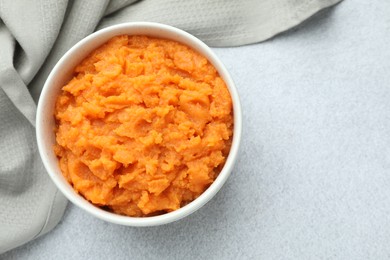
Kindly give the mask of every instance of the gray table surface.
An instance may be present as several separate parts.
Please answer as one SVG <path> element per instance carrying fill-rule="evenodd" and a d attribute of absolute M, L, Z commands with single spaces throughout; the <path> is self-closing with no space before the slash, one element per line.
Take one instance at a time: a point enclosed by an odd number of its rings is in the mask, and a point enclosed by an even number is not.
<path fill-rule="evenodd" d="M 242 147 L 237 165 L 227 183 L 214 199 L 196 213 L 178 222 L 159 227 L 141 228 L 125 227 L 104 222 L 69 204 L 62 221 L 52 232 L 0 257 L 4 259 L 167 259 L 237 259 L 390 259 L 390 7 L 390 1 L 345 0 L 335 8 L 324 11 L 299 27 L 264 43 L 234 48 L 222 48 L 214 50 L 227 66 L 236 82 L 242 101 L 244 117 L 244 131 Z"/>

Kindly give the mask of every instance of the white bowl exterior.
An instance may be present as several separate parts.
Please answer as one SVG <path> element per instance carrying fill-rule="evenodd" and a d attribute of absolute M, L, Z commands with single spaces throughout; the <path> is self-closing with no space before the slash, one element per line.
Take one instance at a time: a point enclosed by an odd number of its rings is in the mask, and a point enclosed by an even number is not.
<path fill-rule="evenodd" d="M 75 45 L 62 57 L 53 69 L 48 78 L 43 88 L 38 105 L 37 112 L 36 127 L 38 148 L 45 167 L 52 180 L 63 194 L 73 203 L 95 216 L 99 218 L 113 223 L 131 226 L 151 226 L 160 225 L 175 221 L 184 217 L 192 213 L 204 205 L 218 192 L 225 182 L 233 169 L 238 153 L 242 131 L 242 115 L 239 97 L 233 81 L 231 77 L 224 66 L 208 46 L 195 37 L 179 29 L 166 25 L 156 23 L 142 22 L 126 23 L 113 26 L 103 29 L 92 34 L 82 40 Z M 56 99 L 62 88 L 71 77 L 75 66 L 81 62 L 87 55 L 113 37 L 119 35 L 144 35 L 177 41 L 189 46 L 207 58 L 217 70 L 229 89 L 233 102 L 234 124 L 232 145 L 230 152 L 223 168 L 219 175 L 209 188 L 195 200 L 183 207 L 175 211 L 158 216 L 148 217 L 135 217 L 123 216 L 100 209 L 89 202 L 76 192 L 63 176 L 60 170 L 57 158 L 53 150 L 55 142 L 55 136 L 54 132 L 55 122 L 53 113 Z"/>

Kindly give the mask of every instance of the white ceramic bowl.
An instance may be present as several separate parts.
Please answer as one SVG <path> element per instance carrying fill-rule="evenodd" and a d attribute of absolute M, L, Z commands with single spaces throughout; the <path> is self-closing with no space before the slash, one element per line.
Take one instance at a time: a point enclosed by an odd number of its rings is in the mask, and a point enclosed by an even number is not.
<path fill-rule="evenodd" d="M 164 224 L 178 220 L 194 212 L 208 202 L 220 189 L 227 179 L 231 172 L 237 157 L 241 138 L 242 128 L 242 113 L 238 94 L 232 79 L 225 67 L 208 46 L 195 37 L 179 29 L 162 24 L 145 22 L 119 24 L 103 29 L 92 34 L 82 40 L 72 47 L 59 61 L 51 72 L 43 88 L 38 105 L 36 124 L 37 142 L 41 158 L 48 173 L 55 184 L 58 188 L 70 201 L 98 218 L 114 223 L 131 226 L 151 226 Z M 189 46 L 203 55 L 213 64 L 227 85 L 233 101 L 234 121 L 233 139 L 231 149 L 225 164 L 219 175 L 209 188 L 195 200 L 183 207 L 175 211 L 158 216 L 148 217 L 132 217 L 120 215 L 106 211 L 95 206 L 79 195 L 65 179 L 62 174 L 59 167 L 58 160 L 53 150 L 53 146 L 55 143 L 55 135 L 53 130 L 55 125 L 54 116 L 54 112 L 55 101 L 60 92 L 62 87 L 70 80 L 74 67 L 78 64 L 91 52 L 115 36 L 124 34 L 131 35 L 144 35 L 173 40 Z"/>

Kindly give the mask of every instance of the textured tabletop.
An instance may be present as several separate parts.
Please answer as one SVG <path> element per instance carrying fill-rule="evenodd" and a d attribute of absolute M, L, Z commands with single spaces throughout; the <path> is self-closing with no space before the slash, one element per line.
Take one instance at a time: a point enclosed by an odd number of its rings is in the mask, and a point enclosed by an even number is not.
<path fill-rule="evenodd" d="M 234 48 L 214 49 L 231 72 L 240 93 L 244 116 L 244 132 L 241 152 L 234 171 L 224 187 L 207 205 L 192 215 L 178 222 L 159 227 L 141 228 L 124 227 L 104 222 L 69 204 L 62 222 L 50 233 L 2 256 L 2 259 L 203 259 L 249 259 L 390 259 L 390 31 L 390 1 L 384 0 L 366 1 L 346 0 L 334 8 L 323 12 L 299 27 L 264 43 Z"/>

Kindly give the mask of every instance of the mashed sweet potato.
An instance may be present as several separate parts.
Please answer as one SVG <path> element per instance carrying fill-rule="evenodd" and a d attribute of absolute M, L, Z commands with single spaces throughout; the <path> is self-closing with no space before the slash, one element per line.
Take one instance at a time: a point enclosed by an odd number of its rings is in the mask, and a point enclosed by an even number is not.
<path fill-rule="evenodd" d="M 56 130 L 56 144 L 54 148 L 62 173 L 75 190 L 95 205 L 119 214 L 131 216 L 150 216 L 173 211 L 187 204 L 199 196 L 215 180 L 227 157 L 231 144 L 233 122 L 231 97 L 225 84 L 208 60 L 190 48 L 177 42 L 143 36 L 123 36 L 115 37 L 94 51 L 75 68 L 73 77 L 63 88 L 57 99 L 55 108 Z"/>

